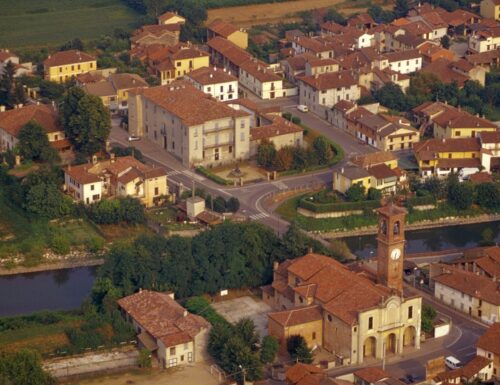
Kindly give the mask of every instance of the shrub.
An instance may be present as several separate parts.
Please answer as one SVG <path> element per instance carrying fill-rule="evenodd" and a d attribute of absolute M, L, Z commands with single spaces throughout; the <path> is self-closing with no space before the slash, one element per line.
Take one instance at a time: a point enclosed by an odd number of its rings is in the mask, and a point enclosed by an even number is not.
<path fill-rule="evenodd" d="M 70 250 L 70 241 L 67 235 L 64 234 L 60 232 L 53 232 L 50 238 L 49 245 L 52 251 L 56 253 L 56 254 L 63 255 L 68 254 Z"/>
<path fill-rule="evenodd" d="M 357 210 L 368 209 L 376 209 L 381 204 L 377 201 L 370 201 L 348 202 L 343 202 L 321 203 L 315 202 L 308 199 L 310 197 L 303 197 L 299 202 L 299 206 L 310 211 L 317 213 L 336 212 Z"/>
<path fill-rule="evenodd" d="M 240 206 L 240 203 L 237 197 L 232 197 L 228 199 L 227 204 L 227 208 L 229 211 L 234 213 L 238 211 Z"/>
<path fill-rule="evenodd" d="M 86 248 L 89 252 L 94 253 L 95 253 L 101 250 L 104 246 L 104 239 L 99 237 L 92 237 L 88 239 L 87 239 L 85 243 Z"/>
<path fill-rule="evenodd" d="M 194 297 L 189 299 L 185 304 L 186 309 L 190 312 L 201 316 L 205 318 L 210 324 L 214 325 L 221 324 L 225 325 L 229 325 L 228 321 L 222 316 L 213 309 L 207 299 L 200 297 Z"/>
<path fill-rule="evenodd" d="M 260 353 L 260 359 L 262 363 L 272 363 L 274 360 L 279 349 L 279 341 L 274 337 L 269 335 L 263 337 L 262 341 L 262 345 Z"/>
<path fill-rule="evenodd" d="M 204 167 L 202 166 L 198 166 L 195 171 L 203 175 L 216 183 L 223 185 L 230 185 L 233 183 L 232 182 L 221 177 L 215 174 L 214 174 Z"/>
<path fill-rule="evenodd" d="M 144 348 L 140 350 L 139 355 L 137 359 L 138 366 L 141 368 L 151 368 L 152 364 L 152 359 L 151 352 L 147 349 Z"/>
<path fill-rule="evenodd" d="M 300 118 L 296 116 L 292 116 L 291 120 L 292 122 L 293 123 L 299 125 L 301 124 L 301 120 Z"/>
<path fill-rule="evenodd" d="M 297 360 L 299 362 L 306 363 L 308 364 L 312 363 L 313 359 L 312 351 L 308 348 L 307 344 L 303 336 L 299 335 L 292 335 L 287 338 L 287 350 L 293 360 Z"/>
<path fill-rule="evenodd" d="M 352 185 L 351 185 L 347 191 L 346 192 L 346 197 L 347 201 L 352 202 L 359 202 L 365 200 L 365 186 L 360 183 L 356 183 Z"/>
<path fill-rule="evenodd" d="M 220 196 L 219 196 L 215 198 L 213 202 L 214 211 L 221 213 L 227 212 L 226 211 L 226 202 L 224 198 Z"/>

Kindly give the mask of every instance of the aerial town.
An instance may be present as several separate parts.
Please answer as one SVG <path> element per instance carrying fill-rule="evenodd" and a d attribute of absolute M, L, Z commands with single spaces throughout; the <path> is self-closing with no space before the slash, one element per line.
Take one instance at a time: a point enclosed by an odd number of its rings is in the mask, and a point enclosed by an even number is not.
<path fill-rule="evenodd" d="M 500 0 L 1 0 L 0 15 L 0 385 L 500 385 Z"/>

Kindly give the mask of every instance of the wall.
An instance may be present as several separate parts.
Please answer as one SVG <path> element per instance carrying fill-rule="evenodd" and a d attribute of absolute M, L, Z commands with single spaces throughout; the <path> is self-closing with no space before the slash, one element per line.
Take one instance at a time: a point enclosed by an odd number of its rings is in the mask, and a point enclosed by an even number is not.
<path fill-rule="evenodd" d="M 58 66 L 48 67 L 44 68 L 45 73 L 44 74 L 45 79 L 61 83 L 71 79 L 74 76 L 94 70 L 97 68 L 96 61 L 92 61 L 86 62 L 81 62 L 73 64 Z"/>

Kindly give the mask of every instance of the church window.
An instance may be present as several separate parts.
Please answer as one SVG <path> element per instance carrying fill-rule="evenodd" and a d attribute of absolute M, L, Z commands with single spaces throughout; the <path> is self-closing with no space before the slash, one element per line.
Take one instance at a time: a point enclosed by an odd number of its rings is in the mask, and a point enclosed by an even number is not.
<path fill-rule="evenodd" d="M 400 223 L 401 222 L 397 221 L 394 223 L 393 230 L 393 234 L 395 235 L 399 235 L 400 231 Z"/>
<path fill-rule="evenodd" d="M 380 224 L 380 229 L 383 235 L 387 234 L 387 224 L 385 220 L 382 220 Z"/>
<path fill-rule="evenodd" d="M 368 329 L 371 330 L 373 329 L 373 317 L 369 317 L 368 322 Z"/>

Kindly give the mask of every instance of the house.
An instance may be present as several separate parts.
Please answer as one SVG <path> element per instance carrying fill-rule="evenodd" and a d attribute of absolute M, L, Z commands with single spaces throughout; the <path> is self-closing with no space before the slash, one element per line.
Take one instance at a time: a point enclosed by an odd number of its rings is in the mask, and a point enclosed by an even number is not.
<path fill-rule="evenodd" d="M 206 93 L 211 95 L 216 99 L 222 101 L 230 101 L 238 98 L 238 78 L 225 69 L 214 67 L 202 67 L 193 71 L 192 71 L 186 75 L 186 79 L 192 82 L 196 88 Z"/>
<path fill-rule="evenodd" d="M 171 24 L 162 24 L 144 25 L 135 30 L 130 38 L 131 44 L 131 50 L 142 46 L 157 45 L 162 45 L 167 47 L 171 47 L 179 44 L 180 31 L 181 27 L 181 23 L 175 23 Z"/>
<path fill-rule="evenodd" d="M 305 75 L 306 67 L 307 62 L 312 59 L 316 59 L 316 57 L 309 53 L 305 53 L 307 54 L 302 54 L 294 56 L 291 56 L 285 59 L 281 63 L 281 67 L 283 72 L 286 79 L 295 84 L 297 77 Z"/>
<path fill-rule="evenodd" d="M 162 168 L 147 166 L 131 156 L 115 157 L 113 153 L 110 159 L 98 162 L 96 157 L 92 158 L 92 163 L 75 166 L 68 166 L 65 170 L 65 191 L 76 200 L 88 204 L 99 201 L 105 197 L 133 197 L 138 199 L 147 207 L 158 205 L 168 194 L 166 171 Z"/>
<path fill-rule="evenodd" d="M 337 381 L 333 379 L 328 377 L 327 373 L 321 369 L 313 365 L 298 362 L 286 370 L 285 376 L 285 385 L 338 385 Z"/>
<path fill-rule="evenodd" d="M 112 113 L 125 112 L 128 108 L 128 92 L 130 89 L 148 87 L 148 83 L 143 78 L 136 74 L 124 73 L 116 73 L 108 75 L 109 77 L 100 81 L 86 83 L 83 86 L 84 91 L 89 94 L 99 96 L 103 102 L 103 103 Z"/>
<path fill-rule="evenodd" d="M 32 121 L 38 123 L 46 132 L 50 145 L 61 153 L 71 150 L 71 145 L 69 141 L 65 136 L 64 129 L 59 119 L 59 115 L 55 107 L 51 105 L 37 104 L 33 104 L 12 109 L 7 111 L 0 109 L 0 152 L 14 149 L 19 142 L 18 136 L 23 126 Z"/>
<path fill-rule="evenodd" d="M 466 55 L 465 58 L 468 62 L 475 66 L 480 66 L 489 70 L 490 68 L 500 64 L 500 48 L 495 49 L 497 50 L 489 51 L 481 53 Z"/>
<path fill-rule="evenodd" d="M 272 284 L 262 288 L 264 301 L 277 310 L 268 314 L 268 333 L 278 339 L 283 350 L 288 336 L 298 334 L 303 336 L 310 348 L 319 347 L 337 356 L 341 364 L 360 364 L 372 357 L 378 358 L 393 354 L 400 354 L 408 348 L 419 348 L 421 296 L 405 297 L 402 292 L 403 258 L 401 254 L 404 241 L 404 222 L 405 210 L 394 206 L 387 206 L 378 210 L 380 223 L 378 241 L 378 271 L 376 280 L 362 272 L 356 272 L 332 258 L 316 254 L 311 254 L 279 263 L 275 263 Z"/>
<path fill-rule="evenodd" d="M 355 101 L 360 98 L 361 91 L 357 81 L 350 71 L 341 71 L 307 76 L 298 77 L 299 89 L 299 104 L 307 105 L 311 111 L 326 118 L 328 110 L 334 105 L 342 100 Z"/>
<path fill-rule="evenodd" d="M 178 14 L 177 12 L 172 12 L 168 11 L 158 16 L 158 24 L 160 25 L 164 25 L 177 24 L 184 25 L 186 21 L 186 19 Z"/>
<path fill-rule="evenodd" d="M 442 264 L 432 265 L 431 278 L 434 284 L 434 296 L 442 302 L 472 317 L 477 318 L 483 322 L 490 324 L 500 321 L 500 286 L 496 280 L 451 266 Z"/>
<path fill-rule="evenodd" d="M 464 252 L 464 257 L 458 260 L 453 261 L 450 264 L 456 267 L 464 270 L 473 272 L 473 273 L 493 279 L 500 276 L 500 246 L 491 246 L 493 247 L 481 248 L 478 251 L 472 250 Z M 489 175 L 486 172 L 481 174 Z"/>
<path fill-rule="evenodd" d="M 159 363 L 162 368 L 166 368 L 190 364 L 194 362 L 203 362 L 206 357 L 206 349 L 210 325 L 205 319 L 200 316 L 190 313 L 175 301 L 173 293 L 164 293 L 146 290 L 141 290 L 136 293 L 118 300 L 118 305 L 126 320 L 131 323 L 136 331 L 139 346 L 151 350 L 152 357 Z"/>
<path fill-rule="evenodd" d="M 411 50 L 387 53 L 383 55 L 388 61 L 390 69 L 394 71 L 399 72 L 403 74 L 407 74 L 419 71 L 422 67 L 422 56 L 418 50 L 419 49 Z"/>
<path fill-rule="evenodd" d="M 418 49 L 423 59 L 423 64 L 424 66 L 430 63 L 434 62 L 439 59 L 446 59 L 450 61 L 455 60 L 455 53 L 448 49 L 443 48 L 440 46 L 432 42 L 427 42 L 422 44 Z"/>
<path fill-rule="evenodd" d="M 457 139 L 431 139 L 415 144 L 414 149 L 415 156 L 419 167 L 420 173 L 422 177 L 435 176 L 446 176 L 451 172 L 459 172 L 462 177 L 476 173 L 481 170 L 481 145 L 478 138 L 459 138 Z"/>
<path fill-rule="evenodd" d="M 216 37 L 220 37 L 225 39 L 231 42 L 241 48 L 245 50 L 248 46 L 248 34 L 244 29 L 239 29 L 232 24 L 224 21 L 220 19 L 216 19 L 211 23 L 207 26 L 207 42 Z"/>
<path fill-rule="evenodd" d="M 14 66 L 14 77 L 19 77 L 25 75 L 31 74 L 33 65 L 32 67 L 32 62 L 20 63 L 20 58 L 16 55 L 7 49 L 0 49 L 0 77 L 4 72 L 5 67 L 10 61 Z"/>
<path fill-rule="evenodd" d="M 344 194 L 353 184 L 361 184 L 367 192 L 371 187 L 380 190 L 383 194 L 396 193 L 397 189 L 405 180 L 405 175 L 403 171 L 398 168 L 397 160 L 391 152 L 377 151 L 379 152 L 370 153 L 363 155 L 358 155 L 350 159 L 350 162 L 339 170 L 339 168 L 333 172 L 333 189 Z"/>
<path fill-rule="evenodd" d="M 494 171 L 498 172 L 500 169 L 500 131 L 493 132 L 483 132 L 478 134 L 482 150 L 483 148 L 482 164 L 484 168 L 488 171 Z"/>
<path fill-rule="evenodd" d="M 468 48 L 470 53 L 482 53 L 496 50 L 500 45 L 500 26 L 496 26 L 475 32 L 469 38 Z"/>
<path fill-rule="evenodd" d="M 250 60 L 254 60 L 253 56 L 248 52 L 232 42 L 221 37 L 215 37 L 207 42 L 209 48 L 210 60 L 213 64 L 224 68 L 235 74 L 239 74 L 240 65 L 245 62 Z"/>
<path fill-rule="evenodd" d="M 63 83 L 78 75 L 97 69 L 97 62 L 95 57 L 78 50 L 70 50 L 68 51 L 61 51 L 48 56 L 48 58 L 43 62 L 44 72 L 44 79 L 59 83 Z"/>
<path fill-rule="evenodd" d="M 261 117 L 261 125 L 250 129 L 250 156 L 256 155 L 258 147 L 264 140 L 275 144 L 276 151 L 286 146 L 303 146 L 303 129 L 299 126 L 277 115 L 266 114 Z"/>
<path fill-rule="evenodd" d="M 493 362 L 493 367 L 492 376 L 499 380 L 500 376 L 500 322 L 496 322 L 490 326 L 476 342 L 477 356 L 482 356 Z"/>
<path fill-rule="evenodd" d="M 357 108 L 357 106 L 354 102 L 345 100 L 341 100 L 332 107 L 327 113 L 327 121 L 336 127 L 346 131 L 348 131 L 348 126 L 346 116 Z"/>
<path fill-rule="evenodd" d="M 176 81 L 169 85 L 133 90 L 129 91 L 129 130 L 131 134 L 148 138 L 165 151 L 170 153 L 189 166 L 197 164 L 206 165 L 217 165 L 248 158 L 249 154 L 250 121 L 251 115 L 243 110 L 236 110 L 197 89 L 189 81 Z"/>
<path fill-rule="evenodd" d="M 354 385 L 384 385 L 382 384 L 390 385 L 403 385 L 404 383 L 394 378 L 389 374 L 380 368 L 378 367 L 368 367 L 356 370 L 353 374 L 354 378 Z"/>
<path fill-rule="evenodd" d="M 498 0 L 482 0 L 480 4 L 480 13 L 482 17 L 496 20 L 500 20 L 500 1 Z"/>
<path fill-rule="evenodd" d="M 441 58 L 426 65 L 421 71 L 423 73 L 428 73 L 436 75 L 443 83 L 456 83 L 460 89 L 463 87 L 466 81 L 472 80 L 478 82 L 484 86 L 486 78 L 486 69 L 482 67 L 473 65 L 469 62 L 463 59 L 457 61 Z"/>
<path fill-rule="evenodd" d="M 368 13 L 362 13 L 354 15 L 347 20 L 347 24 L 348 26 L 357 28 L 363 30 L 370 29 L 376 26 L 377 24 L 373 19 Z"/>
<path fill-rule="evenodd" d="M 492 377 L 492 370 L 493 366 L 491 361 L 485 357 L 478 355 L 464 365 L 463 367 L 456 369 L 440 373 L 431 379 L 431 385 L 456 384 L 468 384 L 475 381 L 489 381 Z"/>
<path fill-rule="evenodd" d="M 419 131 L 412 127 L 409 121 L 403 117 L 399 116 L 394 116 L 377 113 L 373 113 L 364 107 L 360 107 L 346 115 L 347 124 L 349 132 L 358 139 L 383 151 L 393 151 L 411 149 L 419 141 L 420 137 Z"/>
<path fill-rule="evenodd" d="M 287 96 L 287 90 L 284 89 L 283 84 L 283 79 L 275 73 L 267 68 L 267 64 L 254 60 L 247 60 L 239 66 L 239 83 L 243 87 L 264 100 Z"/>

